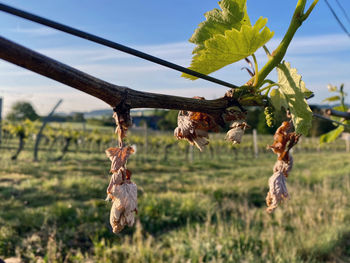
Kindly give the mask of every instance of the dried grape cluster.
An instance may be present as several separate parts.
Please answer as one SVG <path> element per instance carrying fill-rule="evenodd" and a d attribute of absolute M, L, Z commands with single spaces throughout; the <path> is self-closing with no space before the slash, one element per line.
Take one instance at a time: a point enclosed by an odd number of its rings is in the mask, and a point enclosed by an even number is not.
<path fill-rule="evenodd" d="M 179 111 L 178 116 L 178 126 L 174 131 L 174 136 L 178 139 L 184 139 L 188 141 L 191 145 L 195 145 L 202 152 L 204 148 L 208 143 L 209 145 L 209 140 L 208 131 L 218 131 L 218 126 L 215 120 L 211 115 L 204 113 L 199 112 L 183 111 Z M 193 98 L 204 100 L 204 97 L 195 97 Z"/>
<path fill-rule="evenodd" d="M 291 122 L 284 121 L 276 131 L 274 137 L 274 143 L 268 148 L 272 149 L 275 154 L 277 154 L 277 160 L 273 168 L 273 175 L 269 179 L 269 191 L 266 198 L 266 203 L 268 207 L 267 212 L 271 213 L 277 208 L 279 203 L 283 202 L 284 200 L 288 198 L 288 193 L 286 185 L 286 179 L 293 166 L 293 158 L 290 152 L 291 148 L 297 143 L 300 136 L 293 131 L 293 126 Z"/>
<path fill-rule="evenodd" d="M 209 144 L 208 138 L 209 140 L 208 132 L 213 125 L 214 127 L 214 121 L 208 114 L 196 112 L 183 111 L 179 111 L 178 118 L 178 127 L 174 131 L 174 136 L 179 139 L 186 139 L 190 144 L 195 146 L 202 151 L 205 145 Z"/>
<path fill-rule="evenodd" d="M 235 144 L 240 143 L 243 135 L 244 135 L 245 129 L 249 127 L 245 120 L 246 114 L 239 110 L 227 110 L 224 115 L 223 120 L 221 115 L 215 117 L 209 114 L 200 112 L 183 111 L 179 111 L 178 118 L 177 120 L 178 124 L 174 131 L 174 136 L 178 139 L 184 139 L 188 141 L 191 145 L 195 145 L 200 151 L 203 151 L 204 147 L 209 144 L 209 138 L 208 131 L 219 132 L 219 127 L 218 123 L 222 123 L 224 119 L 227 122 L 231 122 L 230 129 L 227 133 L 226 140 L 233 142 Z M 195 98 L 204 100 L 204 98 L 200 97 L 195 97 Z"/>
<path fill-rule="evenodd" d="M 249 127 L 247 123 L 243 120 L 236 120 L 235 122 L 234 120 L 230 126 L 230 130 L 227 133 L 225 139 L 229 141 L 233 142 L 233 144 L 240 144 L 246 128 Z"/>
<path fill-rule="evenodd" d="M 126 225 L 131 226 L 134 224 L 135 218 L 135 213 L 137 213 L 137 185 L 131 181 L 131 171 L 126 168 L 127 161 L 130 155 L 134 153 L 134 149 L 129 146 L 124 146 L 122 139 L 126 136 L 126 132 L 131 123 L 130 114 L 120 114 L 114 113 L 113 117 L 115 118 L 117 126 L 116 130 L 119 140 L 119 147 L 114 147 L 106 149 L 106 156 L 110 159 L 111 163 L 110 171 L 112 174 L 107 190 L 107 196 L 106 200 L 112 200 L 112 205 L 110 213 L 110 223 L 114 233 L 119 233 Z"/>

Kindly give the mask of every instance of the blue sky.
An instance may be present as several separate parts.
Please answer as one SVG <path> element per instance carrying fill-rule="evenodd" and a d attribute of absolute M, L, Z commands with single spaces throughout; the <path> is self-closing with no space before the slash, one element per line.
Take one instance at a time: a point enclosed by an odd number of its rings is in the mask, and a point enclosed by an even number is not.
<path fill-rule="evenodd" d="M 218 6 L 217 1 L 211 0 L 142 1 L 68 0 L 53 1 L 41 0 L 2 0 L 3 3 L 25 10 L 132 47 L 184 66 L 189 66 L 193 47 L 188 41 L 197 25 L 204 20 L 204 13 Z M 19 18 L 0 12 L 0 30 L 2 36 L 112 83 L 140 90 L 193 97 L 197 95 L 204 96 L 209 99 L 221 97 L 227 88 L 201 80 L 191 81 L 180 77 L 180 73 L 131 56 Z M 350 94 L 350 39 L 341 29 L 329 11 L 324 1 L 320 0 L 310 17 L 297 33 L 285 58 L 302 75 L 307 87 L 315 92 L 315 98 L 310 102 L 317 103 L 329 95 L 326 87 L 329 82 L 335 85 L 344 84 Z M 46 114 L 59 98 L 65 99 L 58 111 L 86 111 L 108 107 L 104 102 L 59 83 L 13 65 L 4 61 L 0 61 L 0 96 L 4 98 L 5 115 L 12 103 L 17 100 L 31 101 L 40 114 Z M 267 26 L 275 32 L 275 36 L 267 45 L 271 51 L 277 46 L 287 28 L 297 1 L 265 0 L 247 0 L 248 13 L 253 23 L 261 16 L 269 18 Z M 245 66 L 244 62 L 238 62 L 211 75 L 238 85 L 244 84 L 250 77 L 241 68 Z M 350 27 L 334 0 L 328 0 L 334 7 L 350 32 Z M 266 62 L 264 53 L 258 50 L 257 55 L 260 67 Z M 339 0 L 343 6 L 350 13 L 350 0 Z M 276 78 L 273 73 L 271 78 Z"/>

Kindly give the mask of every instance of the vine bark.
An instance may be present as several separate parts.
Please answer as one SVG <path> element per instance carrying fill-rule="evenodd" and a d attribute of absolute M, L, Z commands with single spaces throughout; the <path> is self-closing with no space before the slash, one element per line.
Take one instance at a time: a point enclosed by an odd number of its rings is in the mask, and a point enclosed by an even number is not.
<path fill-rule="evenodd" d="M 110 105 L 112 107 L 143 108 L 157 108 L 183 110 L 202 112 L 215 114 L 222 113 L 225 109 L 238 103 L 234 96 L 225 96 L 221 98 L 213 100 L 199 100 L 190 98 L 138 91 L 125 87 L 112 84 L 92 76 L 27 48 L 11 41 L 0 36 L 0 58 L 17 65 L 62 83 L 98 98 Z M 244 105 L 259 105 L 256 99 L 244 101 Z M 242 96 L 242 90 L 236 94 Z"/>

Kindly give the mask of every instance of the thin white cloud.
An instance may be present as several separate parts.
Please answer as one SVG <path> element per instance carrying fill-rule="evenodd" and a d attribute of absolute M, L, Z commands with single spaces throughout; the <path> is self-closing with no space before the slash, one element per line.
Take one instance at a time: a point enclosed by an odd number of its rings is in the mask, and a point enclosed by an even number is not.
<path fill-rule="evenodd" d="M 10 31 L 17 33 L 23 33 L 32 36 L 50 36 L 54 35 L 58 33 L 58 31 L 47 27 L 34 27 L 30 28 L 17 26 L 17 27 L 13 29 L 11 27 Z"/>
<path fill-rule="evenodd" d="M 350 50 L 350 40 L 345 34 L 332 34 L 330 35 L 324 35 L 308 37 L 295 37 L 288 48 L 288 54 L 294 55 L 313 54 L 322 52 L 323 53 L 337 52 Z M 39 52 L 55 57 L 64 58 L 81 57 L 88 62 L 102 62 L 107 60 L 124 59 L 129 59 L 134 58 L 133 56 L 119 51 L 99 46 L 87 48 L 85 47 L 70 47 L 54 48 L 40 49 Z M 132 47 L 143 52 L 166 59 L 173 59 L 186 61 L 190 61 L 191 56 L 194 45 L 188 42 L 175 42 L 177 43 L 172 43 L 156 45 L 134 46 Z M 277 47 L 281 40 L 278 38 L 273 38 L 267 45 L 272 50 Z M 263 54 L 262 49 L 259 53 Z"/>
<path fill-rule="evenodd" d="M 291 43 L 289 51 L 292 54 L 305 54 L 326 53 L 339 52 L 347 50 L 350 51 L 350 40 L 346 35 L 342 34 L 330 34 L 332 35 L 327 35 L 308 37 L 296 37 Z"/>
<path fill-rule="evenodd" d="M 88 72 L 89 72 L 100 75 L 101 74 L 108 75 L 115 74 L 134 73 L 138 73 L 157 72 L 166 70 L 167 69 L 159 65 L 150 64 L 152 65 L 129 66 L 117 65 L 112 64 L 108 65 L 103 65 L 101 68 L 101 64 L 90 64 L 88 65 L 75 65 L 75 68 L 76 67 L 83 71 Z"/>
<path fill-rule="evenodd" d="M 113 61 L 116 62 L 120 61 L 125 62 L 126 60 L 145 61 L 140 58 L 124 53 L 120 51 L 111 49 L 104 47 L 93 47 L 89 48 L 79 47 L 68 47 L 64 48 L 48 48 L 36 50 L 39 52 L 51 57 L 63 60 L 73 60 L 78 58 L 87 63 L 101 63 Z M 170 60 L 175 63 L 176 60 L 177 63 L 184 62 L 189 62 L 191 59 L 191 55 L 193 46 L 188 43 L 184 43 L 174 43 L 173 45 L 165 44 L 167 45 L 147 46 L 139 46 L 134 48 L 148 54 L 159 57 L 163 59 Z"/>

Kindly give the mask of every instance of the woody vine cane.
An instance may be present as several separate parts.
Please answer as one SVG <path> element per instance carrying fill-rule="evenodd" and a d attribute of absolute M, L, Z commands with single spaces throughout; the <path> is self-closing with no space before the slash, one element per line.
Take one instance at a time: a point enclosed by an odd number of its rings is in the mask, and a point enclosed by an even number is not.
<path fill-rule="evenodd" d="M 114 112 L 113 117 L 117 126 L 115 132 L 118 138 L 118 147 L 112 147 L 107 149 L 106 152 L 107 157 L 111 160 L 111 167 L 110 171 L 112 174 L 107 190 L 107 196 L 106 201 L 111 200 L 112 204 L 110 215 L 110 223 L 114 233 L 119 233 L 126 225 L 131 226 L 134 224 L 135 219 L 135 215 L 137 212 L 137 185 L 131 181 L 131 171 L 126 168 L 126 165 L 128 158 L 134 151 L 132 147 L 124 145 L 123 139 L 125 138 L 128 128 L 131 124 L 130 112 L 129 109 L 114 108 Z"/>

